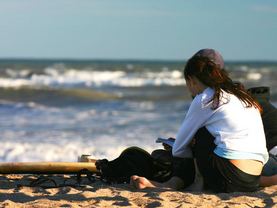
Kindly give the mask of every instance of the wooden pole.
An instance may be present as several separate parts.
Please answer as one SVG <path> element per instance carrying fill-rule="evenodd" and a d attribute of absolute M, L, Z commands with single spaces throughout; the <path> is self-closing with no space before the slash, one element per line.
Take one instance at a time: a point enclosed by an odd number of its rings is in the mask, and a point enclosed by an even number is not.
<path fill-rule="evenodd" d="M 78 173 L 78 172 L 86 170 L 95 173 L 99 172 L 96 168 L 95 163 L 93 162 L 3 162 L 5 163 L 0 163 L 0 174 L 71 174 Z"/>

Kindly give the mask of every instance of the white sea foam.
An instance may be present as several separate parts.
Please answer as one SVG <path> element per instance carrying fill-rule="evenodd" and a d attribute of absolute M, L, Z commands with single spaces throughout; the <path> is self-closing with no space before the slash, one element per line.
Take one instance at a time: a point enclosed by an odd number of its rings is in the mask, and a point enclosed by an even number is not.
<path fill-rule="evenodd" d="M 6 72 L 9 76 L 9 78 L 0 78 L 0 87 L 19 87 L 27 85 L 36 86 L 54 86 L 69 87 L 73 86 L 94 87 L 111 87 L 115 86 L 122 87 L 131 87 L 154 86 L 180 86 L 186 84 L 181 70 L 174 69 L 170 70 L 165 67 L 161 70 L 151 70 L 143 69 L 140 71 L 132 71 L 116 70 L 116 71 L 84 69 L 65 68 L 53 67 L 48 67 L 43 72 L 33 73 L 29 69 L 24 69 L 17 71 L 11 69 L 7 69 Z M 230 70 L 231 75 L 236 79 L 244 82 L 248 80 L 251 81 L 259 81 L 265 76 L 271 76 L 272 69 L 268 67 L 256 68 L 245 65 L 242 65 Z"/>
<path fill-rule="evenodd" d="M 4 78 L 0 78 L 0 87 L 13 88 L 18 88 L 24 86 L 33 85 L 33 83 L 29 80 L 24 79 L 20 78 L 18 79 Z"/>
<path fill-rule="evenodd" d="M 25 70 L 19 72 L 10 70 L 6 73 L 9 74 L 11 78 L 0 78 L 0 87 L 16 87 L 37 85 L 40 86 L 72 86 L 81 85 L 89 87 L 92 86 L 111 86 L 130 87 L 153 86 L 162 86 L 160 85 L 177 86 L 182 85 L 185 83 L 181 72 L 177 70 L 169 71 L 165 70 L 156 72 L 151 71 L 141 72 L 135 72 L 113 71 L 99 71 L 77 70 L 75 69 L 59 70 L 52 68 L 46 68 L 44 74 L 30 74 L 29 71 Z M 30 75 L 29 78 L 26 74 Z"/>
<path fill-rule="evenodd" d="M 247 75 L 247 79 L 250 80 L 260 80 L 262 78 L 262 74 L 257 72 L 251 72 L 253 73 L 248 73 Z"/>
<path fill-rule="evenodd" d="M 103 109 L 93 108 L 89 109 L 63 108 L 51 108 L 29 104 L 19 106 L 16 103 L 13 109 L 13 105 L 8 103 L 0 109 L 1 116 L 0 121 L 1 125 L 0 129 L 1 133 L 0 141 L 1 145 L 0 160 L 8 162 L 15 161 L 76 161 L 78 157 L 83 154 L 89 154 L 96 158 L 105 158 L 112 159 L 118 156 L 122 150 L 130 146 L 138 146 L 150 151 L 154 148 L 155 144 L 154 140 L 157 136 L 158 128 L 168 134 L 172 131 L 170 127 L 162 128 L 163 120 L 160 116 L 160 114 L 154 113 L 155 107 L 152 102 L 132 102 L 124 108 L 130 110 L 119 111 L 115 109 Z M 146 121 L 151 128 L 145 128 Z M 161 132 L 160 135 L 166 135 Z"/>
<path fill-rule="evenodd" d="M 119 155 L 125 148 L 129 147 L 128 144 L 119 144 L 115 139 L 105 138 L 101 138 L 101 140 L 96 140 L 84 143 L 76 141 L 70 141 L 70 142 L 63 140 L 56 144 L 43 142 L 44 143 L 33 142 L 35 143 L 25 142 L 16 142 L 2 141 L 1 143 L 0 162 L 12 162 L 45 161 L 67 161 L 72 162 L 77 161 L 77 157 L 83 154 L 88 154 L 97 159 L 104 158 L 113 159 L 119 156 Z M 153 146 L 148 146 L 140 142 L 139 146 L 150 152 L 156 147 Z"/>

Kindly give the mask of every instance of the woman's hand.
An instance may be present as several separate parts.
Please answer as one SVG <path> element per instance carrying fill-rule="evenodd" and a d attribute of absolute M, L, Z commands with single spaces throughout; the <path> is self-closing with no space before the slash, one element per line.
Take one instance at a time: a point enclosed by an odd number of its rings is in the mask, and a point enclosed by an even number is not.
<path fill-rule="evenodd" d="M 168 151 L 172 151 L 172 146 L 169 145 L 165 143 L 162 143 L 162 144 L 164 148 L 164 150 Z M 175 140 L 177 139 L 171 137 L 167 139 L 173 140 Z"/>

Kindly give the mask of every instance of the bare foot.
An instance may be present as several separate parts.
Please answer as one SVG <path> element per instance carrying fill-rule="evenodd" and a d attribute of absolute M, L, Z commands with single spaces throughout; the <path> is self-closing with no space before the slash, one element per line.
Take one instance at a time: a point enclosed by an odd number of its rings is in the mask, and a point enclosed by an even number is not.
<path fill-rule="evenodd" d="M 134 187 L 138 189 L 152 188 L 156 187 L 152 182 L 144 177 L 136 176 L 138 175 L 135 175 L 131 176 L 130 180 L 130 184 Z"/>

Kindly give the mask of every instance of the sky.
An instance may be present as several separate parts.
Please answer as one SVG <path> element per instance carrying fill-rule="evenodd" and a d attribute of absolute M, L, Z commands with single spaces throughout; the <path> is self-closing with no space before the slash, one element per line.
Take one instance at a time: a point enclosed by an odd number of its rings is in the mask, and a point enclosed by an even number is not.
<path fill-rule="evenodd" d="M 86 59 L 141 59 L 180 60 L 187 59 L 201 48 L 213 48 L 221 52 L 225 60 L 268 60 L 277 61 L 277 0 L 271 0 L 135 0 L 0 0 L 0 58 L 63 58 Z"/>

